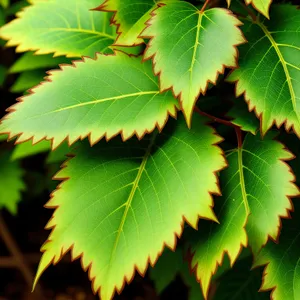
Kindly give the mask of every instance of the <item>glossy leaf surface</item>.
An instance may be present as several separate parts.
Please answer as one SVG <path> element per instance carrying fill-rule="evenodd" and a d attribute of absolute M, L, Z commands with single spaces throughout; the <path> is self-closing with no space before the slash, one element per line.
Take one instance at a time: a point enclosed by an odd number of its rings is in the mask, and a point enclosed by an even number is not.
<path fill-rule="evenodd" d="M 138 142 L 134 139 L 124 143 L 117 138 L 107 143 L 103 141 L 92 148 L 88 145 L 79 147 L 74 158 L 67 163 L 67 167 L 61 170 L 57 178 L 71 178 L 65 182 L 46 206 L 51 207 L 59 207 L 48 224 L 48 228 L 55 227 L 42 249 L 44 253 L 37 274 L 37 279 L 51 262 L 57 263 L 71 246 L 73 259 L 82 255 L 82 264 L 85 269 L 90 267 L 90 278 L 93 282 L 93 289 L 100 292 L 102 300 L 111 299 L 115 289 L 121 291 L 125 280 L 129 281 L 133 276 L 136 267 L 141 274 L 146 271 L 148 263 L 154 264 L 165 246 L 175 249 L 176 237 L 182 234 L 183 217 L 193 228 L 197 227 L 199 217 L 216 220 L 212 209 L 213 201 L 210 193 L 219 193 L 216 172 L 226 165 L 220 148 L 215 145 L 221 139 L 214 134 L 214 129 L 204 124 L 208 121 L 196 115 L 194 119 L 194 127 L 189 131 L 182 116 L 173 126 L 166 128 L 162 134 L 154 134 Z"/>

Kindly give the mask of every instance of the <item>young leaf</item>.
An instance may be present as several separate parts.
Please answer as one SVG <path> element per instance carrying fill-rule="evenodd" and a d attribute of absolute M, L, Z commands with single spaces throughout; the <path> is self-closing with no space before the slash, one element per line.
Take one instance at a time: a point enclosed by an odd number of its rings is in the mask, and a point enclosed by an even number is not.
<path fill-rule="evenodd" d="M 267 265 L 264 272 L 262 290 L 272 290 L 272 299 L 277 300 L 287 299 L 296 300 L 300 299 L 300 255 L 299 251 L 300 247 L 300 229 L 299 214 L 295 213 L 294 212 L 292 220 L 286 220 L 283 225 L 281 234 L 278 243 L 269 242 L 262 250 L 259 254 L 255 262 L 255 266 L 262 265 Z M 300 207 L 299 206 L 298 201 L 295 201 L 295 212 L 299 212 Z"/>
<path fill-rule="evenodd" d="M 238 126 L 244 131 L 250 132 L 255 135 L 258 130 L 259 126 L 259 122 L 253 113 L 249 112 L 248 108 L 246 104 L 242 99 L 237 99 L 239 100 L 234 100 L 234 104 L 232 108 L 229 111 L 227 115 L 232 118 L 233 118 L 232 123 Z"/>
<path fill-rule="evenodd" d="M 0 154 L 0 170 L 1 174 L 0 187 L 0 208 L 6 208 L 11 214 L 15 215 L 17 212 L 17 205 L 21 199 L 21 191 L 25 190 L 25 186 L 22 180 L 23 172 L 18 162 L 12 162 L 9 160 L 10 156 L 10 152 L 4 152 Z"/>
<path fill-rule="evenodd" d="M 245 0 L 245 2 L 247 5 L 252 4 L 252 5 L 255 9 L 261 13 L 266 17 L 269 18 L 269 12 L 270 6 L 272 2 L 272 0 Z"/>
<path fill-rule="evenodd" d="M 37 69 L 50 68 L 55 67 L 60 64 L 67 63 L 71 63 L 71 59 L 70 59 L 63 57 L 55 57 L 54 58 L 52 54 L 42 55 L 35 55 L 34 52 L 27 52 L 18 59 L 9 70 L 10 73 L 18 73 L 26 71 L 31 71 Z"/>
<path fill-rule="evenodd" d="M 192 243 L 192 250 L 195 254 L 192 261 L 192 268 L 196 267 L 196 273 L 201 283 L 204 294 L 206 297 L 212 275 L 216 272 L 217 266 L 222 264 L 224 253 L 228 253 L 232 266 L 237 258 L 242 247 L 247 245 L 247 239 L 255 254 L 267 241 L 269 236 L 276 240 L 280 225 L 280 216 L 287 217 L 292 205 L 287 196 L 296 196 L 300 194 L 293 183 L 294 177 L 289 168 L 283 161 L 291 159 L 292 155 L 279 143 L 271 139 L 270 135 L 263 140 L 259 137 L 248 134 L 241 148 L 233 151 L 227 155 L 229 167 L 221 173 L 221 182 L 222 198 L 215 203 L 220 207 L 217 214 L 220 224 L 210 224 L 210 228 L 204 232 L 199 233 Z"/>
<path fill-rule="evenodd" d="M 53 72 L 48 82 L 34 89 L 34 93 L 24 99 L 19 103 L 11 108 L 12 113 L 7 116 L 0 126 L 0 132 L 8 133 L 12 136 L 20 135 L 17 141 L 21 142 L 33 138 L 35 142 L 39 141 L 44 138 L 53 139 L 53 148 L 57 147 L 60 143 L 68 137 L 70 144 L 89 135 L 91 144 L 94 144 L 105 135 L 109 139 L 121 132 L 124 141 L 135 134 L 140 138 L 147 132 L 154 130 L 155 126 L 162 128 L 166 122 L 168 115 L 175 116 L 177 102 L 170 91 L 162 93 L 159 92 L 158 80 L 153 74 L 151 62 L 141 63 L 141 58 L 131 57 L 123 53 L 119 52 L 112 56 L 98 55 L 97 60 L 87 59 L 85 63 L 77 62 L 72 66 L 63 67 L 63 71 Z"/>
<path fill-rule="evenodd" d="M 21 144 L 16 145 L 11 156 L 11 161 L 22 159 L 31 156 L 41 153 L 50 151 L 51 147 L 51 145 L 50 141 L 42 141 L 34 145 L 33 146 L 32 141 L 28 141 Z"/>
<path fill-rule="evenodd" d="M 274 122 L 279 128 L 285 121 L 285 126 L 288 131 L 292 127 L 297 135 L 300 136 L 300 111 L 299 107 L 300 91 L 298 87 L 300 79 L 300 42 L 299 38 L 300 16 L 299 10 L 295 7 L 290 5 L 285 4 L 283 5 L 274 5 L 271 12 L 271 20 L 257 21 L 244 20 L 243 31 L 245 33 L 248 43 L 240 47 L 239 67 L 229 76 L 228 80 L 232 82 L 236 82 L 236 95 L 239 96 L 243 94 L 248 103 L 250 110 L 255 110 L 261 119 L 261 127 L 264 135 Z"/>
<path fill-rule="evenodd" d="M 192 113 L 195 104 L 200 92 L 205 93 L 209 82 L 215 83 L 219 74 L 224 72 L 225 66 L 230 67 L 235 67 L 237 52 L 236 46 L 244 42 L 243 36 L 238 27 L 241 25 L 240 21 L 235 17 L 228 10 L 217 8 L 210 9 L 205 11 L 200 11 L 190 3 L 182 1 L 171 1 L 155 10 L 153 18 L 149 21 L 149 25 L 142 34 L 142 37 L 147 37 L 151 38 L 144 55 L 145 59 L 153 58 L 153 65 L 156 74 L 160 74 L 161 91 L 172 87 L 175 95 L 180 97 L 181 105 L 188 123 L 190 126 Z"/>
<path fill-rule="evenodd" d="M 139 35 L 145 27 L 146 21 L 151 17 L 151 13 L 155 7 L 155 0 L 142 0 L 144 1 L 136 0 L 106 0 L 97 10 L 108 12 L 115 12 L 112 22 L 117 25 L 118 29 L 118 37 L 115 44 L 120 45 L 128 46 L 137 45 L 143 43 L 143 39 Z"/>
<path fill-rule="evenodd" d="M 73 259 L 82 256 L 83 269 L 89 269 L 90 278 L 93 282 L 94 291 L 100 290 L 101 300 L 110 300 L 115 290 L 120 291 L 126 281 L 130 281 L 134 274 L 135 268 L 142 274 L 146 271 L 148 263 L 154 264 L 165 245 L 172 249 L 175 249 L 176 237 L 182 234 L 183 218 L 196 229 L 199 217 L 215 220 L 211 193 L 219 194 L 218 181 L 216 172 L 225 166 L 225 161 L 220 148 L 216 144 L 222 139 L 215 135 L 214 129 L 204 124 L 208 121 L 197 115 L 194 118 L 193 128 L 188 131 L 184 119 L 180 117 L 173 127 L 168 127 L 160 134 L 154 134 L 138 142 L 135 138 L 125 143 L 118 139 L 114 139 L 107 144 L 104 140 L 92 148 L 88 145 L 82 145 L 76 152 L 76 156 L 67 163 L 66 167 L 58 174 L 57 178 L 69 178 L 54 194 L 47 207 L 58 207 L 47 227 L 54 228 L 47 241 L 42 248 L 43 254 L 37 273 L 36 281 L 51 262 L 56 264 L 71 247 Z"/>
<path fill-rule="evenodd" d="M 75 2 L 71 0 L 63 0 L 65 1 L 55 0 L 47 1 L 33 0 L 31 6 L 27 7 L 16 15 L 19 17 L 0 29 L 0 37 L 8 41 L 7 46 L 18 46 L 16 51 L 20 52 L 33 50 L 37 50 L 35 54 L 42 54 L 55 53 L 55 55 L 65 55 L 68 57 L 94 56 L 96 52 L 109 53 L 114 52 L 108 47 L 114 42 L 115 36 L 114 28 L 109 26 L 109 15 L 105 13 L 94 12 L 89 10 L 97 5 L 99 0 L 83 0 Z"/>

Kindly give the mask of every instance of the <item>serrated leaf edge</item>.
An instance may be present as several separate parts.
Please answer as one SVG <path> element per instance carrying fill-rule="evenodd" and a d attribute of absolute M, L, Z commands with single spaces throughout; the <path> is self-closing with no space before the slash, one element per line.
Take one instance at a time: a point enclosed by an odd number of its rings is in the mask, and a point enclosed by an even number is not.
<path fill-rule="evenodd" d="M 130 276 L 124 275 L 122 286 L 119 289 L 116 285 L 110 299 L 112 300 L 116 292 L 120 295 L 126 285 L 131 283 L 137 271 L 140 276 L 145 277 L 149 265 L 154 268 L 154 266 L 166 247 L 168 247 L 173 253 L 176 249 L 178 240 L 180 239 L 183 233 L 185 222 L 194 229 L 198 229 L 198 223 L 200 219 L 207 219 L 199 215 L 196 224 L 196 226 L 192 224 L 182 214 L 182 218 L 180 226 L 181 228 L 179 232 L 174 231 L 174 241 L 172 245 L 169 245 L 164 241 L 162 247 L 158 252 L 155 260 L 152 262 L 149 254 L 144 266 L 140 267 L 135 264 L 134 263 Z M 60 262 L 64 255 L 70 252 L 72 262 L 80 258 L 80 263 L 83 270 L 88 273 L 88 277 L 91 282 L 94 295 L 98 294 L 100 298 L 101 286 L 96 290 L 94 286 L 94 283 L 96 276 L 92 278 L 91 273 L 92 261 L 86 266 L 83 265 L 84 252 L 74 257 L 74 253 L 75 241 L 68 249 L 61 249 L 60 258 L 53 257 L 51 261 L 35 279 L 33 285 L 33 291 L 39 279 L 42 274 L 52 263 L 54 266 Z M 61 168 L 51 179 L 61 181 L 56 188 L 50 195 L 50 200 L 43 206 L 48 209 L 55 209 L 44 229 L 51 231 L 47 239 L 44 243 L 42 247 L 47 243 L 51 241 L 51 233 L 55 230 L 56 224 L 51 224 L 54 218 L 55 211 L 61 207 L 59 205 L 53 206 L 51 204 L 53 198 L 56 191 L 62 189 L 65 182 L 72 178 L 70 177 L 60 177 L 59 174 L 68 166 L 68 162 L 77 155 L 71 154 L 67 154 L 68 158 L 61 166 Z M 224 161 L 223 165 L 212 173 L 215 175 L 217 191 L 207 191 L 212 201 L 211 209 L 213 209 L 214 202 L 213 199 L 213 195 L 221 196 L 221 192 L 218 173 L 229 166 L 224 151 L 219 145 L 225 139 L 219 135 L 212 126 L 208 124 L 209 120 L 205 125 L 213 129 L 213 135 L 219 138 L 219 141 L 210 145 L 219 148 L 219 149 Z M 41 250 L 42 253 L 46 252 Z"/>
<path fill-rule="evenodd" d="M 289 201 L 290 205 L 290 209 L 286 207 L 286 215 L 278 215 L 277 225 L 278 230 L 276 234 L 276 239 L 269 234 L 267 235 L 265 243 L 261 246 L 258 252 L 260 252 L 263 247 L 271 240 L 277 244 L 278 244 L 282 227 L 282 219 L 290 219 L 291 217 L 290 213 L 294 211 L 294 208 L 292 198 L 300 197 L 300 191 L 299 187 L 295 184 L 296 180 L 296 177 L 291 167 L 286 162 L 296 158 L 296 156 L 281 142 L 273 138 L 274 141 L 282 145 L 282 150 L 290 154 L 290 158 L 278 159 L 282 163 L 287 166 L 289 172 L 292 174 L 293 178 L 289 183 L 293 184 L 298 190 L 298 195 L 285 195 Z M 247 240 L 245 244 L 240 243 L 240 247 L 238 255 L 233 259 L 226 248 L 221 255 L 220 260 L 217 260 L 215 267 L 211 274 L 211 279 L 216 273 L 218 268 L 223 264 L 224 257 L 226 253 L 230 261 L 230 266 L 233 267 L 241 252 L 243 248 L 250 246 L 251 252 L 255 258 L 255 254 L 252 249 L 252 248 L 249 244 L 248 236 L 246 228 L 250 214 L 248 214 L 244 224 L 243 229 L 246 235 Z M 208 295 L 211 284 L 211 280 L 207 290 L 204 295 L 202 282 L 200 278 L 198 278 L 197 273 L 198 263 L 195 264 L 193 268 L 192 261 L 195 254 L 192 251 L 190 247 L 188 250 L 188 256 L 187 256 L 189 260 L 190 272 L 194 274 L 197 281 L 200 285 L 205 299 L 208 299 Z M 263 278 L 263 282 L 258 292 L 264 292 L 276 289 L 276 285 L 274 288 L 263 289 L 264 282 L 264 278 L 267 273 L 268 263 L 267 263 L 264 271 Z M 258 265 L 253 264 L 252 269 L 261 266 L 266 264 Z"/>
<path fill-rule="evenodd" d="M 237 47 L 247 42 L 244 35 L 242 31 L 239 27 L 244 24 L 239 20 L 240 24 L 234 26 L 239 30 L 244 41 L 240 43 L 232 45 L 235 51 L 235 56 L 234 54 L 235 62 L 235 66 L 230 66 L 223 63 L 221 70 L 216 70 L 216 76 L 214 80 L 208 80 L 204 89 L 199 89 L 198 95 L 195 97 L 193 107 L 195 107 L 197 101 L 201 94 L 205 96 L 208 89 L 209 84 L 216 85 L 218 79 L 220 75 L 224 74 L 226 68 L 234 69 L 238 68 L 239 52 Z M 155 13 L 158 9 L 167 4 L 163 3 L 158 3 L 156 8 L 150 13 L 151 17 L 149 20 L 145 22 L 146 27 L 139 35 L 140 38 L 146 38 L 150 39 L 145 49 L 144 53 L 146 53 L 148 48 L 151 46 L 151 42 L 156 37 L 154 36 L 143 35 L 144 31 L 152 25 L 151 21 L 155 18 L 157 14 Z M 186 112 L 182 108 L 183 107 L 182 102 L 183 104 L 181 93 L 183 92 L 179 92 L 176 96 L 174 89 L 174 85 L 169 86 L 159 91 L 163 92 L 170 90 L 173 94 L 176 99 L 178 99 L 181 107 L 181 109 L 187 121 L 187 124 L 190 129 L 191 123 L 192 113 L 190 118 L 187 117 Z M 159 77 L 159 81 L 161 84 L 161 76 L 162 70 L 155 71 L 156 64 L 155 59 L 157 52 L 151 56 L 147 58 L 143 57 L 143 61 L 152 60 L 154 74 Z M 229 15 L 235 17 L 232 11 L 227 9 L 218 7 L 218 9 L 223 10 Z"/>
<path fill-rule="evenodd" d="M 110 4 L 107 3 L 111 0 L 105 0 L 101 5 L 91 10 L 105 12 L 109 12 L 113 13 L 113 17 L 112 15 L 110 22 L 110 25 L 115 25 L 116 27 L 117 37 L 112 45 L 115 46 L 129 47 L 138 46 L 144 44 L 145 44 L 144 39 L 138 36 L 138 39 L 142 39 L 140 40 L 142 41 L 133 43 L 131 46 L 122 44 L 123 43 L 118 43 L 119 38 L 120 38 L 123 33 L 124 32 L 120 31 L 121 22 L 119 21 L 118 20 L 117 16 L 118 10 L 115 10 L 109 9 L 106 7 Z"/>
<path fill-rule="evenodd" d="M 1 38 L 7 41 L 5 47 L 16 47 L 16 53 L 30 52 L 30 51 L 34 52 L 35 55 L 40 55 L 53 54 L 53 57 L 64 56 L 68 58 L 72 58 L 76 57 L 80 58 L 81 57 L 88 57 L 86 56 L 80 56 L 80 55 L 68 52 L 68 53 L 61 51 L 48 51 L 42 50 L 38 47 L 34 48 L 25 48 L 21 50 L 19 50 L 20 45 L 21 46 L 22 42 L 12 42 L 12 38 L 8 36 L 6 36 L 0 35 L 0 39 Z M 16 18 L 11 21 L 0 28 L 0 29 L 3 28 L 8 25 L 20 20 L 23 14 L 35 4 L 33 0 L 27 0 L 29 4 L 29 5 L 22 8 L 16 13 Z"/>
<path fill-rule="evenodd" d="M 59 144 L 54 144 L 55 137 L 49 139 L 46 135 L 40 139 L 36 140 L 34 135 L 29 138 L 25 140 L 21 139 L 23 132 L 16 134 L 12 135 L 11 132 L 2 132 L 0 133 L 9 135 L 7 141 L 10 141 L 16 137 L 15 145 L 32 140 L 32 144 L 34 145 L 44 140 L 50 141 L 52 150 L 57 149 L 63 142 L 67 141 L 69 147 L 78 141 L 83 139 L 88 138 L 91 146 L 97 144 L 101 139 L 105 138 L 106 141 L 108 141 L 120 134 L 123 141 L 126 141 L 135 136 L 140 140 L 147 134 L 152 133 L 156 128 L 160 133 L 165 126 L 170 116 L 176 119 L 178 110 L 175 104 L 172 111 L 167 109 L 165 120 L 160 124 L 156 121 L 151 128 L 146 129 L 141 135 L 135 130 L 129 135 L 125 137 L 123 129 L 119 131 L 112 135 L 108 136 L 106 132 L 96 140 L 92 142 L 91 137 L 92 131 L 85 135 L 81 135 L 75 140 L 70 141 L 68 134 Z M 14 104 L 5 110 L 8 112 L 0 121 L 0 125 L 5 120 L 9 118 L 11 114 L 17 110 L 20 103 L 24 102 L 24 98 L 25 99 L 33 94 L 35 94 L 35 90 L 41 86 L 52 82 L 51 77 L 56 72 L 63 72 L 65 68 L 70 68 L 68 67 L 76 68 L 78 63 L 85 63 L 86 60 L 93 60 L 97 62 L 98 56 L 116 56 L 118 52 L 125 54 L 130 57 L 137 57 L 137 56 L 123 52 L 123 51 L 114 49 L 114 54 L 105 54 L 97 52 L 93 58 L 87 56 L 83 56 L 81 60 L 75 60 L 71 62 L 73 64 L 59 64 L 59 69 L 51 70 L 46 72 L 47 75 L 42 82 L 38 85 L 28 90 L 28 95 L 22 96 L 16 99 L 17 103 Z"/>

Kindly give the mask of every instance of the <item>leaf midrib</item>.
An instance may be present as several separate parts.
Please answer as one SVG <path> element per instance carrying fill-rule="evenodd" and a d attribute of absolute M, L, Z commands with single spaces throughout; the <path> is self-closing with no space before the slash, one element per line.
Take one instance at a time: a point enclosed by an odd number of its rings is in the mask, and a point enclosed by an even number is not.
<path fill-rule="evenodd" d="M 160 92 L 158 91 L 149 91 L 145 92 L 139 92 L 117 96 L 110 97 L 101 99 L 91 100 L 93 101 L 84 102 L 61 108 L 53 111 L 48 112 L 42 115 L 45 115 L 53 113 L 57 113 L 63 111 L 72 109 L 84 106 L 97 104 L 100 103 L 108 101 L 124 99 L 125 98 L 137 96 L 154 94 L 158 94 Z"/>
<path fill-rule="evenodd" d="M 237 152 L 238 154 L 238 165 L 239 169 L 240 181 L 242 196 L 246 211 L 246 214 L 249 215 L 250 213 L 249 203 L 248 203 L 246 190 L 245 183 L 244 175 L 243 170 L 243 166 L 242 151 L 243 151 L 242 147 L 240 147 Z"/>
<path fill-rule="evenodd" d="M 278 45 L 271 34 L 263 23 L 257 22 L 256 24 L 260 27 L 271 43 L 276 52 L 284 70 L 285 75 L 287 79 L 289 89 L 292 101 L 292 105 L 295 112 L 295 114 L 299 123 L 300 123 L 299 117 L 297 112 L 296 101 L 296 97 L 294 89 L 291 81 L 291 77 L 289 73 L 289 71 L 287 67 L 287 64 L 278 46 Z"/>
<path fill-rule="evenodd" d="M 136 177 L 134 181 L 133 180 L 133 185 L 128 198 L 126 202 L 125 203 L 126 207 L 123 214 L 118 230 L 118 233 L 114 242 L 108 266 L 108 274 L 107 278 L 109 279 L 111 270 L 112 268 L 111 266 L 116 254 L 117 246 L 118 246 L 121 234 L 123 232 L 123 228 L 125 223 L 128 212 L 131 206 L 131 204 L 143 173 L 145 169 L 149 156 L 150 158 L 151 151 L 154 145 L 157 134 L 154 134 L 151 139 L 148 147 L 143 158 Z"/>

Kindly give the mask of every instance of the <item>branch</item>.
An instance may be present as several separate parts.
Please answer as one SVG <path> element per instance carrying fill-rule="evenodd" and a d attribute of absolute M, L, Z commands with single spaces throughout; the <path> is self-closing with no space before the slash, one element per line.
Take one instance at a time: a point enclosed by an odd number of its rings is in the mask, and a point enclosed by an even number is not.
<path fill-rule="evenodd" d="M 6 246 L 13 256 L 15 260 L 15 264 L 17 265 L 29 287 L 30 291 L 31 289 L 34 278 L 34 276 L 30 269 L 30 268 L 26 263 L 24 259 L 23 255 L 17 245 L 13 237 L 9 231 L 5 222 L 1 214 L 0 215 L 0 233 Z M 37 291 L 40 297 L 40 299 L 43 299 L 40 287 Z"/>
<path fill-rule="evenodd" d="M 227 126 L 231 127 L 235 129 L 239 129 L 240 131 L 240 127 L 234 124 L 230 121 L 224 120 L 211 115 L 202 111 L 197 107 L 195 107 L 194 111 L 200 115 L 206 116 L 207 117 L 213 120 L 213 121 L 224 125 Z"/>

